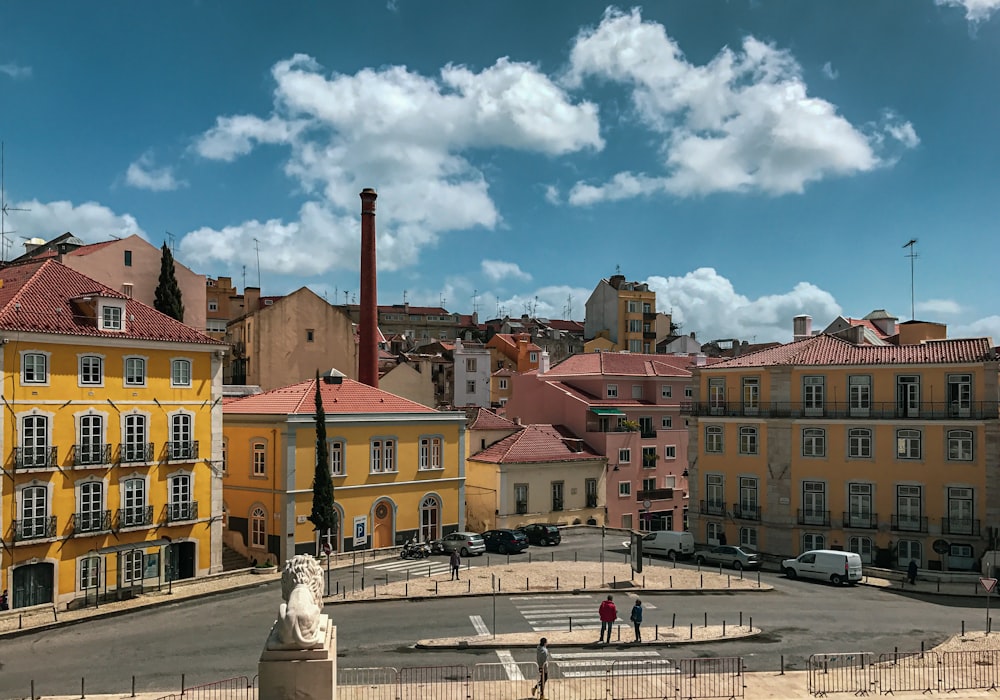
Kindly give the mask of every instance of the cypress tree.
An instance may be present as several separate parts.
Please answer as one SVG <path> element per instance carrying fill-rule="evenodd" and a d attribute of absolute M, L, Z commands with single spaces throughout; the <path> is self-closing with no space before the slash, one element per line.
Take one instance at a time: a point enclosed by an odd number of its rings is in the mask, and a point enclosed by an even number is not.
<path fill-rule="evenodd" d="M 184 309 L 181 292 L 175 274 L 174 260 L 171 251 L 165 242 L 161 249 L 161 268 L 157 287 L 155 293 L 154 308 L 163 313 L 179 321 L 183 321 Z"/>
<path fill-rule="evenodd" d="M 318 370 L 316 376 L 315 406 L 316 426 L 316 461 L 312 488 L 313 492 L 312 512 L 309 519 L 324 538 L 327 533 L 335 534 L 337 527 L 337 514 L 334 508 L 334 489 L 329 466 L 329 458 L 325 422 L 325 415 L 321 395 L 321 384 Z"/>

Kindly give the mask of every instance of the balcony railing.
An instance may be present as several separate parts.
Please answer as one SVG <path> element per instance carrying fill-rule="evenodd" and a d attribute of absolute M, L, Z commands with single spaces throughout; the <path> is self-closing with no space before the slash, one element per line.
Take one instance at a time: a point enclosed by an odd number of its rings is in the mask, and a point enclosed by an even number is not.
<path fill-rule="evenodd" d="M 516 514 L 521 515 L 528 513 L 528 505 L 526 501 L 520 501 L 516 503 Z"/>
<path fill-rule="evenodd" d="M 878 521 L 878 517 L 876 513 L 857 513 L 843 512 L 843 527 L 857 529 L 877 529 Z"/>
<path fill-rule="evenodd" d="M 15 470 L 56 468 L 58 466 L 57 459 L 57 447 L 38 446 L 36 447 L 16 447 L 14 456 L 15 460 Z"/>
<path fill-rule="evenodd" d="M 641 490 L 637 492 L 637 501 L 641 502 L 645 500 L 659 500 L 672 499 L 674 488 L 658 488 L 656 489 L 651 489 Z"/>
<path fill-rule="evenodd" d="M 127 528 L 149 526 L 153 524 L 153 506 L 138 506 L 119 509 L 116 513 L 115 524 L 115 530 L 119 530 Z"/>
<path fill-rule="evenodd" d="M 198 505 L 197 501 L 191 501 L 187 502 L 181 502 L 171 503 L 166 506 L 166 518 L 168 523 L 193 520 L 198 519 Z"/>
<path fill-rule="evenodd" d="M 942 518 L 942 534 L 976 536 L 980 536 L 980 522 L 978 519 L 958 518 Z"/>
<path fill-rule="evenodd" d="M 111 530 L 111 510 L 95 511 L 79 513 L 74 513 L 71 517 L 71 530 L 74 535 L 89 533 L 107 532 Z"/>
<path fill-rule="evenodd" d="M 165 443 L 166 456 L 168 460 L 181 461 L 179 460 L 190 461 L 198 459 L 199 455 L 199 441 L 187 441 L 179 442 L 175 441 Z"/>
<path fill-rule="evenodd" d="M 799 525 L 826 527 L 830 527 L 830 510 L 808 509 L 799 509 L 797 512 L 797 521 Z"/>
<path fill-rule="evenodd" d="M 154 442 L 129 444 L 125 443 L 120 446 L 119 453 L 119 462 L 132 464 L 137 463 L 149 463 L 154 461 Z"/>
<path fill-rule="evenodd" d="M 928 519 L 924 516 L 916 516 L 893 514 L 891 517 L 891 529 L 894 531 L 926 533 L 928 530 Z"/>
<path fill-rule="evenodd" d="M 761 508 L 759 504 L 754 505 L 735 503 L 733 505 L 733 513 L 735 518 L 746 520 L 757 521 L 761 521 Z"/>
<path fill-rule="evenodd" d="M 693 416 L 711 416 L 783 418 L 823 417 L 837 419 L 849 418 L 943 420 L 966 419 L 978 420 L 999 418 L 1000 410 L 997 402 L 979 401 L 961 405 L 954 402 L 922 402 L 914 406 L 901 405 L 896 402 L 872 402 L 867 405 L 858 405 L 847 402 L 826 401 L 819 404 L 808 404 L 801 402 L 760 402 L 755 405 L 746 405 L 742 402 L 681 402 L 681 414 Z"/>
<path fill-rule="evenodd" d="M 41 539 L 52 538 L 56 537 L 57 520 L 56 516 L 41 516 L 12 521 L 15 542 L 20 542 Z"/>
<path fill-rule="evenodd" d="M 651 428 L 643 428 L 640 432 L 640 437 L 643 439 L 651 439 L 655 438 L 657 434 L 655 430 Z"/>
<path fill-rule="evenodd" d="M 81 444 L 73 445 L 71 459 L 74 467 L 98 466 L 110 464 L 111 460 L 111 444 L 93 443 L 95 444 Z"/>
<path fill-rule="evenodd" d="M 709 515 L 724 516 L 726 513 L 725 504 L 720 501 L 703 501 L 700 502 L 700 510 L 701 514 Z"/>

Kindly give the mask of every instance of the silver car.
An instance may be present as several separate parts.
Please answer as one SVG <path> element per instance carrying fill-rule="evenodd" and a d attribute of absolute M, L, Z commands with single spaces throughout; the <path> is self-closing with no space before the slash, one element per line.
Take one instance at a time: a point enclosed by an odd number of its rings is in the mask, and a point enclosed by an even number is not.
<path fill-rule="evenodd" d="M 738 570 L 759 568 L 760 564 L 758 553 L 736 546 L 721 545 L 710 549 L 695 551 L 694 560 L 699 564 L 720 565 L 730 567 Z"/>
<path fill-rule="evenodd" d="M 473 554 L 480 555 L 486 551 L 485 541 L 479 533 L 466 532 L 454 532 L 441 539 L 442 550 L 446 553 L 458 551 L 464 558 Z"/>

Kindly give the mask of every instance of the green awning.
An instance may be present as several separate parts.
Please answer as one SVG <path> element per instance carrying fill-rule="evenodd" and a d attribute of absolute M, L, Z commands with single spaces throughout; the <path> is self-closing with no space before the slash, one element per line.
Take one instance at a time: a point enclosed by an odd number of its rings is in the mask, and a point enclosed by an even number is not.
<path fill-rule="evenodd" d="M 596 414 L 600 416 L 622 416 L 627 415 L 621 411 L 617 408 L 607 408 L 591 407 L 591 411 Z"/>

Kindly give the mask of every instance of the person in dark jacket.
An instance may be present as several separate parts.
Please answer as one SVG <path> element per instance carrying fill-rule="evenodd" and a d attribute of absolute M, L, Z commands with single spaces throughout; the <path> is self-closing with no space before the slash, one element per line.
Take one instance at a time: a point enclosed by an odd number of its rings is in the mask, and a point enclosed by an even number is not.
<path fill-rule="evenodd" d="M 451 580 L 456 580 L 460 578 L 459 573 L 461 562 L 461 557 L 458 551 L 452 551 L 450 557 L 450 564 L 452 576 Z"/>
<path fill-rule="evenodd" d="M 911 559 L 908 565 L 907 574 L 910 585 L 914 585 L 915 583 L 918 571 L 918 566 L 916 561 Z"/>
<path fill-rule="evenodd" d="M 633 623 L 635 636 L 634 641 L 636 643 L 641 643 L 641 624 L 643 620 L 643 612 L 641 600 L 637 599 L 631 611 L 630 618 Z"/>
<path fill-rule="evenodd" d="M 601 623 L 601 634 L 599 642 L 610 643 L 613 624 L 617 617 L 617 610 L 611 595 L 608 595 L 605 601 L 602 602 L 599 607 L 599 616 Z"/>

